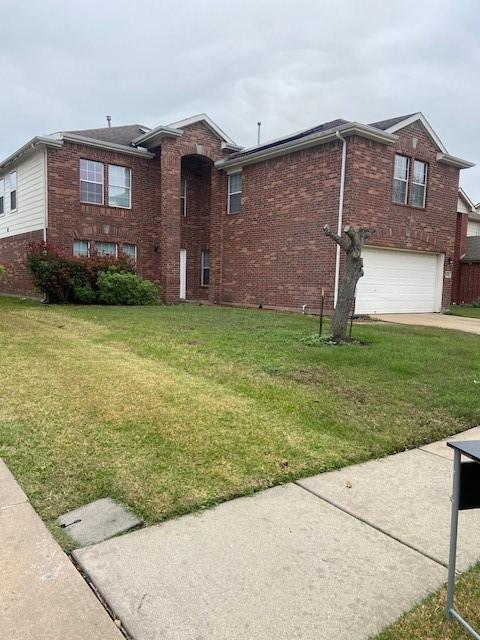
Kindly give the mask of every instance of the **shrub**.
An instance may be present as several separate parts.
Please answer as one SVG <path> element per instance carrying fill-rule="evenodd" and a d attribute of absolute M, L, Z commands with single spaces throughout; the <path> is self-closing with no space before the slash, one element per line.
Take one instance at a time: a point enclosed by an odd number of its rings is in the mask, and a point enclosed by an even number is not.
<path fill-rule="evenodd" d="M 132 273 L 125 273 L 106 271 L 99 274 L 97 283 L 98 287 L 98 300 L 104 304 L 117 305 L 147 305 L 158 304 L 159 300 L 159 292 L 158 288 L 154 283 L 144 279 Z"/>
<path fill-rule="evenodd" d="M 6 268 L 1 264 L 0 265 L 0 283 L 4 277 L 6 272 Z"/>
<path fill-rule="evenodd" d="M 27 257 L 27 263 L 32 275 L 34 283 L 45 295 L 47 302 L 53 303 L 74 302 L 84 303 L 96 301 L 97 282 L 99 274 L 107 271 L 113 273 L 134 273 L 134 267 L 125 255 L 118 258 L 111 256 L 74 257 L 45 243 L 31 245 Z"/>

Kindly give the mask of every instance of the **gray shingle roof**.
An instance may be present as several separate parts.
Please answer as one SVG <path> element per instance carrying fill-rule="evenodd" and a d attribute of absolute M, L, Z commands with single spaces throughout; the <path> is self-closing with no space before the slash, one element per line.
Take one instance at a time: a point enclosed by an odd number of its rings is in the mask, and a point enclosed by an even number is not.
<path fill-rule="evenodd" d="M 133 124 L 131 125 L 117 126 L 92 129 L 69 131 L 64 133 L 69 133 L 79 135 L 97 140 L 130 146 L 132 141 L 133 140 L 150 129 L 139 124 Z"/>
<path fill-rule="evenodd" d="M 337 120 L 330 121 L 292 135 L 287 135 L 287 136 L 252 148 L 245 151 L 241 151 L 230 155 L 229 158 L 240 158 L 258 152 L 258 151 L 267 149 L 300 139 L 316 133 L 340 126 L 347 123 L 347 121 L 343 119 L 335 119 Z"/>
<path fill-rule="evenodd" d="M 401 116 L 388 119 L 381 121 L 370 123 L 370 126 L 383 130 L 386 130 L 393 126 L 416 114 L 409 114 L 407 115 Z"/>
<path fill-rule="evenodd" d="M 462 262 L 480 262 L 480 236 L 472 236 L 466 238 L 466 255 L 462 258 Z"/>

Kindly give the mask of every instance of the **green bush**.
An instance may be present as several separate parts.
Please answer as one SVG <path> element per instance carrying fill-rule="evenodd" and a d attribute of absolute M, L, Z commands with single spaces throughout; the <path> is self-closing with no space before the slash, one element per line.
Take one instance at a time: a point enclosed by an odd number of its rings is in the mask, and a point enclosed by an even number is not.
<path fill-rule="evenodd" d="M 66 303 L 93 304 L 99 302 L 105 304 L 145 305 L 159 303 L 159 290 L 156 285 L 135 275 L 133 266 L 126 255 L 119 258 L 109 256 L 74 257 L 44 243 L 30 246 L 27 260 L 35 285 L 44 292 L 47 303 Z"/>
<path fill-rule="evenodd" d="M 155 284 L 132 273 L 123 273 L 106 271 L 99 274 L 97 282 L 98 288 L 98 300 L 104 304 L 115 305 L 147 305 L 158 304 L 159 300 L 159 290 Z"/>
<path fill-rule="evenodd" d="M 74 297 L 76 302 L 83 304 L 93 304 L 97 301 L 98 293 L 92 288 L 90 284 L 78 286 L 74 287 Z"/>
<path fill-rule="evenodd" d="M 4 277 L 6 272 L 6 268 L 1 264 L 0 265 L 0 283 Z"/>

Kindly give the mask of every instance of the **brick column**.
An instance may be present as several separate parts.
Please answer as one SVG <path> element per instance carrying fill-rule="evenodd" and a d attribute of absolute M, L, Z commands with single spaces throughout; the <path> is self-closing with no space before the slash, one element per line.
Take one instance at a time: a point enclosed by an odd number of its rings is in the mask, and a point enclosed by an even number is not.
<path fill-rule="evenodd" d="M 181 154 L 175 147 L 175 142 L 167 140 L 162 144 L 161 155 L 161 205 L 160 228 L 160 250 L 161 278 L 164 300 L 168 303 L 175 303 L 179 301 L 180 274 L 179 269 L 180 235 L 180 214 L 179 203 L 181 164 Z"/>
<path fill-rule="evenodd" d="M 226 175 L 222 172 L 212 167 L 211 178 L 210 215 L 210 274 L 209 301 L 218 303 L 222 301 L 222 282 L 223 260 L 223 232 L 224 218 L 226 210 L 226 204 L 227 190 L 226 192 L 227 179 Z"/>

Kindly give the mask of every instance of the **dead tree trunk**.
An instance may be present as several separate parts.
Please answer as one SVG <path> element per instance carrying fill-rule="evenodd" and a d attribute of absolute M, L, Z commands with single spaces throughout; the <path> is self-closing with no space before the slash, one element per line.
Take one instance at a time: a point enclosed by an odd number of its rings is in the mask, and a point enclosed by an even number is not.
<path fill-rule="evenodd" d="M 352 310 L 356 288 L 358 281 L 364 274 L 363 268 L 362 249 L 365 242 L 373 233 L 370 229 L 365 228 L 355 229 L 350 226 L 345 226 L 344 231 L 347 237 L 341 237 L 330 229 L 328 225 L 325 225 L 324 230 L 325 234 L 334 240 L 346 254 L 346 260 L 345 273 L 342 282 L 340 286 L 336 305 L 331 324 L 331 333 L 332 337 L 335 342 L 343 342 L 347 341 L 347 330 L 349 317 Z"/>

